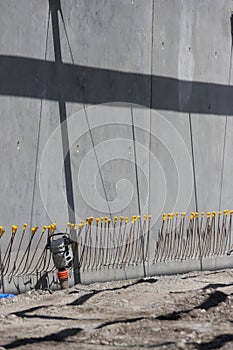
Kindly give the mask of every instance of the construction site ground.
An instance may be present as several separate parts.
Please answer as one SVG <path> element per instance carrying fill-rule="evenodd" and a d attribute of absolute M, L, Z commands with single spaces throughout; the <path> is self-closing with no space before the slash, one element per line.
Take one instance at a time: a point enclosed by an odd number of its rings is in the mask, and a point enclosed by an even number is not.
<path fill-rule="evenodd" d="M 0 299 L 0 349 L 70 349 L 99 349 L 103 350 L 112 349 L 195 349 L 199 350 L 218 349 L 233 349 L 233 270 L 217 271 L 193 272 L 188 274 L 158 277 L 144 279 L 90 284 L 92 285 L 77 285 L 67 290 L 57 291 L 33 290 L 17 296 L 12 299 Z"/>

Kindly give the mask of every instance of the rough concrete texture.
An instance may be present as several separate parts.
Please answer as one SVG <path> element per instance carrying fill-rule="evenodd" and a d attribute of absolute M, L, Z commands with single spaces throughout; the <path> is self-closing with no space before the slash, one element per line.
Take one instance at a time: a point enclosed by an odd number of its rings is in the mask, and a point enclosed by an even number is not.
<path fill-rule="evenodd" d="M 152 214 L 153 220 L 151 251 L 152 256 L 162 212 L 231 209 L 232 203 L 231 175 L 232 171 L 232 124 L 231 117 L 233 113 L 232 85 L 232 41 L 230 20 L 233 3 L 229 0 L 144 0 L 97 0 L 39 0 L 14 0 L 8 1 L 0 0 L 0 81 L 1 145 L 0 152 L 3 174 L 0 184 L 1 201 L 0 210 L 0 224 L 9 231 L 1 239 L 1 250 L 6 249 L 11 225 L 16 223 L 20 228 L 26 221 L 30 227 L 56 222 L 59 230 L 64 230 L 67 221 L 76 222 L 88 216 Z M 95 273 L 95 279 L 101 278 L 101 274 Z M 28 230 L 23 247 L 29 238 Z"/>

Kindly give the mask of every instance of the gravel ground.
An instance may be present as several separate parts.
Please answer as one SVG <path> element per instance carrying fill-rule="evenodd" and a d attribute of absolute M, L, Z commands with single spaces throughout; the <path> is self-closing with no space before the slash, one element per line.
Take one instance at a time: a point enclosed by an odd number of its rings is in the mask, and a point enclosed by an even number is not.
<path fill-rule="evenodd" d="M 0 299 L 0 349 L 89 349 L 141 349 L 145 348 L 156 349 L 195 349 L 199 350 L 210 349 L 233 349 L 233 270 L 195 272 L 183 275 L 167 276 L 144 279 L 92 284 L 87 286 L 83 285 L 78 285 L 65 291 L 56 291 L 52 293 L 48 291 L 32 291 L 19 295 L 13 299 Z"/>

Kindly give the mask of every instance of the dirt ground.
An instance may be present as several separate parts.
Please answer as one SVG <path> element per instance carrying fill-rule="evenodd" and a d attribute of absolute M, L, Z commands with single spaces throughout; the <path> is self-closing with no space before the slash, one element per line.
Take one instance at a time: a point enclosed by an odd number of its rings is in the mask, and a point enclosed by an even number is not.
<path fill-rule="evenodd" d="M 52 293 L 48 291 L 31 291 L 11 299 L 0 299 L 0 349 L 86 349 L 141 349 L 145 348 L 156 349 L 233 349 L 233 269 L 214 272 L 195 272 L 183 275 L 168 276 L 137 280 L 132 280 L 84 285 L 78 285 L 65 291 L 56 291 Z"/>

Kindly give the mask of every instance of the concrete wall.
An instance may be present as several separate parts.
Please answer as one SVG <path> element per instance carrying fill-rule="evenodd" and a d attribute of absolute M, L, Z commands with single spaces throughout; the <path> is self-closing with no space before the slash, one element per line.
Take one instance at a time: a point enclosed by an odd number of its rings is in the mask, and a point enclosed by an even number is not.
<path fill-rule="evenodd" d="M 233 144 L 231 138 L 233 128 L 232 69 L 232 41 L 230 20 L 233 3 L 229 0 L 65 0 L 58 1 L 52 0 L 0 0 L 0 118 L 1 122 L 0 135 L 1 140 L 0 153 L 2 163 L 0 223 L 8 232 L 1 240 L 2 252 L 6 248 L 11 224 L 17 224 L 20 228 L 26 221 L 30 227 L 56 222 L 60 230 L 64 230 L 67 221 L 76 222 L 88 216 L 152 214 L 153 218 L 151 249 L 152 255 L 162 212 L 231 209 L 233 192 L 231 184 Z"/>

